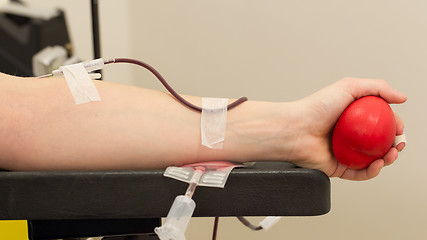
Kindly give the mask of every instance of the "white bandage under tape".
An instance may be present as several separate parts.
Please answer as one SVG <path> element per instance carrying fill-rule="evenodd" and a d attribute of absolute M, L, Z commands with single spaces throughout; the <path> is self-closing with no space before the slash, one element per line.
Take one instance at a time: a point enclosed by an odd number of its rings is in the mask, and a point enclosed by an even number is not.
<path fill-rule="evenodd" d="M 393 146 L 395 147 L 401 143 L 405 143 L 406 146 L 406 136 L 407 135 L 404 134 L 396 136 L 394 141 Z"/>
<path fill-rule="evenodd" d="M 67 65 L 60 68 L 62 70 L 65 77 L 68 85 L 76 104 L 80 104 L 85 103 L 92 101 L 101 101 L 99 94 L 86 69 L 81 62 L 77 64 Z"/>
<path fill-rule="evenodd" d="M 201 133 L 202 145 L 214 149 L 222 149 L 225 138 L 226 127 L 227 115 L 227 110 L 228 98 L 202 98 L 202 103 L 201 126 Z"/>

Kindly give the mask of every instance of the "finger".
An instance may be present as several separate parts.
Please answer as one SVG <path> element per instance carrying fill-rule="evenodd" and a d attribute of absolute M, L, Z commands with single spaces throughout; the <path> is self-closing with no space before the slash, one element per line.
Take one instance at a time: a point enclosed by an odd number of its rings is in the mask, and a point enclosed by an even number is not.
<path fill-rule="evenodd" d="M 395 118 L 396 122 L 396 136 L 399 136 L 403 134 L 404 132 L 404 125 L 403 121 L 399 116 L 397 113 L 394 113 Z M 398 137 L 395 141 L 395 144 L 397 144 L 395 147 L 399 152 L 403 150 L 406 145 L 406 141 L 404 140 L 401 142 L 399 142 Z"/>
<path fill-rule="evenodd" d="M 406 145 L 406 135 L 404 134 L 399 135 L 395 136 L 394 142 L 393 143 L 393 147 L 397 147 L 395 148 L 399 151 L 402 151 L 403 149 Z"/>
<path fill-rule="evenodd" d="M 375 161 L 366 169 L 366 178 L 365 180 L 371 179 L 377 176 L 379 176 L 378 175 L 383 167 L 384 167 L 385 163 L 386 162 L 382 159 L 379 159 Z"/>
<path fill-rule="evenodd" d="M 396 135 L 400 135 L 403 134 L 404 130 L 404 123 L 403 121 L 397 113 L 394 113 L 394 115 L 396 123 Z"/>
<path fill-rule="evenodd" d="M 392 147 L 384 156 L 383 159 L 385 163 L 385 166 L 391 165 L 398 157 L 398 150 L 396 148 Z"/>
<path fill-rule="evenodd" d="M 407 100 L 406 96 L 402 93 L 392 88 L 385 80 L 373 79 L 348 78 L 347 78 L 343 79 L 343 81 L 347 85 L 347 89 L 350 94 L 356 99 L 369 95 L 380 96 L 389 103 L 402 103 Z"/>
<path fill-rule="evenodd" d="M 360 181 L 368 180 L 378 176 L 378 175 L 385 164 L 383 159 L 379 159 L 371 163 L 371 164 L 368 168 L 359 170 L 349 169 L 347 169 L 341 177 L 341 178 L 349 180 Z"/>

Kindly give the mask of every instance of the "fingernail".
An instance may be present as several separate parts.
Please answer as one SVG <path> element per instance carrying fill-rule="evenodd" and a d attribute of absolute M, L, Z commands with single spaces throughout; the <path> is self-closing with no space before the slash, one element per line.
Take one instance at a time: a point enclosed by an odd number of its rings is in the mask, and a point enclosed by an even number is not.
<path fill-rule="evenodd" d="M 396 149 L 399 151 L 397 152 L 401 152 L 403 150 L 406 145 L 406 143 L 402 142 L 400 143 L 396 146 Z"/>

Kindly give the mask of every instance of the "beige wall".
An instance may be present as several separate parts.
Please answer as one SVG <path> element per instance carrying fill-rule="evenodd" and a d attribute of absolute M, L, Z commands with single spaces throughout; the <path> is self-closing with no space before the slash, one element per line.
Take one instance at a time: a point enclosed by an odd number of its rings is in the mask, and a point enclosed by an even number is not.
<path fill-rule="evenodd" d="M 250 232 L 233 218 L 221 219 L 219 230 L 219 239 L 342 239 L 350 240 L 369 239 L 423 239 L 427 224 L 427 166 L 424 154 L 427 116 L 426 110 L 427 70 L 427 0 L 361 0 L 357 1 L 341 0 L 269 0 L 257 1 L 243 0 L 209 1 L 205 0 L 131 1 L 101 0 L 102 50 L 105 58 L 127 56 L 145 61 L 156 67 L 180 93 L 217 97 L 239 97 L 245 95 L 251 99 L 275 101 L 288 101 L 301 98 L 345 76 L 387 79 L 391 85 L 407 94 L 409 101 L 402 106 L 392 106 L 405 121 L 409 144 L 395 164 L 384 169 L 378 178 L 365 182 L 352 182 L 332 178 L 332 211 L 325 216 L 284 218 L 276 227 L 267 232 Z M 73 41 L 78 55 L 85 59 L 91 58 L 91 48 L 89 14 L 89 1 L 31 0 L 33 4 L 62 6 L 66 8 Z M 106 80 L 163 90 L 159 83 L 146 71 L 131 66 L 113 66 L 105 71 Z M 187 234 L 188 239 L 210 239 L 213 219 L 192 219 Z"/>

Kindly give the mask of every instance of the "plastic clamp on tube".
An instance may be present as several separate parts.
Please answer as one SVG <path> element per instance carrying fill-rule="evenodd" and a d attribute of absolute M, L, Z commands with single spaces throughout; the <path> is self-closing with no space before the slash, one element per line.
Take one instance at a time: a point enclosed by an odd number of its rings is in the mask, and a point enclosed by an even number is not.
<path fill-rule="evenodd" d="M 177 240 L 185 240 L 185 232 L 189 222 L 193 214 L 196 204 L 191 198 L 193 196 L 195 189 L 198 185 L 203 186 L 223 188 L 231 171 L 235 167 L 240 167 L 244 165 L 236 165 L 230 162 L 214 161 L 212 162 L 208 162 L 192 164 L 181 167 L 168 167 L 165 171 L 164 176 L 172 178 L 181 181 L 189 183 L 189 185 L 186 191 L 185 195 L 178 195 L 175 199 L 163 225 L 154 229 L 155 232 L 161 240 L 168 240 L 172 239 Z"/>

